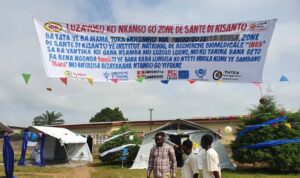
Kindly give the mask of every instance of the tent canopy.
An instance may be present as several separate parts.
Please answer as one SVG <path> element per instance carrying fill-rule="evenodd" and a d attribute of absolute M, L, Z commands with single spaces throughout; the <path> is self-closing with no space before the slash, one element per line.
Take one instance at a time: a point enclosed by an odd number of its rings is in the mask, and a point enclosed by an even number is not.
<path fill-rule="evenodd" d="M 149 156 L 151 148 L 156 144 L 154 138 L 155 134 L 162 131 L 166 133 L 166 139 L 165 143 L 173 146 L 175 142 L 175 144 L 179 146 L 181 145 L 183 140 L 188 138 L 195 143 L 200 145 L 200 141 L 203 135 L 207 134 L 213 136 L 213 142 L 212 147 L 216 150 L 219 155 L 220 163 L 220 168 L 235 169 L 234 165 L 232 163 L 228 157 L 224 145 L 221 144 L 220 140 L 222 137 L 220 134 L 210 129 L 189 121 L 177 119 L 162 126 L 146 134 L 140 148 L 133 165 L 131 169 L 147 169 L 148 165 Z M 182 158 L 182 154 L 179 150 L 175 151 L 177 163 L 177 166 L 181 167 L 183 162 Z M 203 148 L 198 151 L 199 161 L 198 168 L 202 170 L 202 161 L 205 152 Z"/>
<path fill-rule="evenodd" d="M 210 132 L 214 134 L 219 138 L 221 139 L 223 137 L 220 134 L 208 128 L 204 127 L 192 122 L 185 120 L 180 119 L 176 119 L 176 120 L 170 122 L 144 135 L 152 135 L 158 132 L 162 131 L 168 134 L 169 133 L 171 133 L 175 135 L 187 134 L 198 131 L 205 131 L 209 130 Z M 174 132 L 175 131 L 177 132 Z"/>
<path fill-rule="evenodd" d="M 14 133 L 14 130 L 7 126 L 1 122 L 0 123 L 0 131 L 11 133 Z"/>
<path fill-rule="evenodd" d="M 81 136 L 67 129 L 63 128 L 50 127 L 42 126 L 33 126 L 29 127 L 29 132 L 41 132 L 45 134 L 45 139 L 44 156 L 45 160 L 55 160 L 68 161 L 72 160 L 77 161 L 81 161 L 92 162 L 93 160 L 92 155 L 87 144 L 87 138 Z M 36 153 L 33 152 L 31 156 L 34 157 Z"/>
<path fill-rule="evenodd" d="M 50 127 L 40 126 L 32 126 L 33 129 L 39 132 L 42 132 L 48 135 L 57 139 L 62 140 L 60 141 L 66 144 L 75 143 L 86 143 L 86 138 L 83 137 L 75 133 L 70 131 L 70 130 L 63 128 Z"/>

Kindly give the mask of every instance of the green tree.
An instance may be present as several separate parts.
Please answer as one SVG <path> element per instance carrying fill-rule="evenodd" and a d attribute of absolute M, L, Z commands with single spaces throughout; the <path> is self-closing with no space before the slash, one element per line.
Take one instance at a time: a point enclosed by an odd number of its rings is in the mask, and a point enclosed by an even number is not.
<path fill-rule="evenodd" d="M 255 167 L 256 163 L 266 163 L 271 169 L 275 171 L 288 172 L 295 171 L 299 170 L 300 166 L 300 143 L 295 143 L 287 144 L 259 149 L 240 149 L 241 147 L 256 144 L 256 143 L 274 140 L 280 140 L 300 138 L 300 128 L 299 124 L 300 118 L 300 112 L 295 113 L 291 113 L 284 111 L 284 109 L 277 106 L 274 97 L 270 96 L 266 96 L 262 98 L 261 97 L 259 105 L 251 109 L 250 110 L 251 114 L 250 119 L 245 119 L 241 121 L 244 123 L 240 126 L 240 130 L 244 129 L 246 126 L 251 125 L 258 124 L 279 117 L 283 114 L 288 118 L 284 123 L 278 123 L 275 125 L 266 126 L 247 133 L 236 140 L 231 144 L 233 155 L 232 154 L 233 159 L 241 163 L 252 163 Z M 290 128 L 285 124 L 290 123 L 293 126 Z"/>
<path fill-rule="evenodd" d="M 113 148 L 124 145 L 129 144 L 136 144 L 136 146 L 129 146 L 128 149 L 127 162 L 129 167 L 132 163 L 133 163 L 138 152 L 139 148 L 138 144 L 141 144 L 142 140 L 138 136 L 136 131 L 132 129 L 130 129 L 127 125 L 123 126 L 118 130 L 112 132 L 111 135 L 112 136 L 124 133 L 128 131 L 130 131 L 129 133 L 106 142 L 99 146 L 99 153 L 102 153 Z M 120 158 L 122 155 L 121 151 L 116 152 L 110 153 L 102 157 L 98 156 L 102 163 L 107 164 L 120 164 L 121 162 Z M 133 139 L 131 141 L 129 138 L 130 135 L 133 135 Z"/>
<path fill-rule="evenodd" d="M 46 112 L 39 116 L 35 117 L 33 121 L 33 125 L 38 126 L 55 125 L 60 125 L 65 123 L 66 122 L 62 119 L 58 119 L 64 115 L 60 113 L 61 112 L 55 113 L 55 111 L 49 112 L 50 111 L 46 111 Z"/>
<path fill-rule="evenodd" d="M 113 109 L 106 107 L 99 112 L 93 117 L 90 120 L 90 122 L 101 122 L 118 121 L 127 121 L 128 119 L 123 117 L 123 115 L 122 111 L 120 111 L 118 107 L 116 107 Z"/>

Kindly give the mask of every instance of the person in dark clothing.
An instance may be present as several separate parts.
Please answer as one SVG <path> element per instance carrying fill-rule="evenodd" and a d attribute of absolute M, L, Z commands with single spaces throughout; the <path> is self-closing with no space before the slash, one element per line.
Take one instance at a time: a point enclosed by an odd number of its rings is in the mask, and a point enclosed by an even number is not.
<path fill-rule="evenodd" d="M 93 138 L 89 135 L 87 138 L 87 143 L 91 153 L 92 155 L 93 150 L 92 152 L 93 146 Z"/>

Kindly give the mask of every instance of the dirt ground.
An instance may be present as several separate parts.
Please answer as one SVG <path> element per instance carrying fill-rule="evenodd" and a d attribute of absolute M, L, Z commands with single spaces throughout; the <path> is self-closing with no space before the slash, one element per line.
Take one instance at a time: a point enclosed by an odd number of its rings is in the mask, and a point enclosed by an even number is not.
<path fill-rule="evenodd" d="M 77 168 L 73 168 L 75 169 L 70 173 L 73 174 L 81 178 L 90 178 L 92 172 L 95 171 L 95 168 L 91 167 L 87 166 L 89 165 L 85 165 Z"/>

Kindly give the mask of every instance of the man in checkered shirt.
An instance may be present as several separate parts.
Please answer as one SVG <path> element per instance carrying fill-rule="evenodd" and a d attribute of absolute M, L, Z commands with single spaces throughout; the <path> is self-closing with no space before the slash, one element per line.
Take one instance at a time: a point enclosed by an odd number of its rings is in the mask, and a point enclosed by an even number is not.
<path fill-rule="evenodd" d="M 147 173 L 147 178 L 150 178 L 151 173 L 153 170 L 154 177 L 157 178 L 176 178 L 176 164 L 177 166 L 175 154 L 173 147 L 170 146 L 164 143 L 165 136 L 165 132 L 160 132 L 155 134 L 155 141 L 156 145 L 151 148 L 149 159 Z"/>

